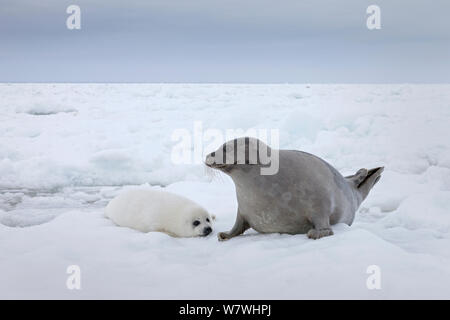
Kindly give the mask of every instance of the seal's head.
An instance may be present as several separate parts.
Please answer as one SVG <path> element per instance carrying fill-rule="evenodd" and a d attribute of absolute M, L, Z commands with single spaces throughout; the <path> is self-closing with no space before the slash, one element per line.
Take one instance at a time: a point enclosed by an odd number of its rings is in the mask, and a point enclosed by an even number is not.
<path fill-rule="evenodd" d="M 185 208 L 180 208 L 181 212 L 175 220 L 178 220 L 179 222 L 174 222 L 173 226 L 176 226 L 178 236 L 187 237 L 204 236 L 208 236 L 212 231 L 212 225 L 213 217 L 204 209 L 198 206 L 188 206 Z"/>
<path fill-rule="evenodd" d="M 247 171 L 254 166 L 265 166 L 269 165 L 272 166 L 275 154 L 269 146 L 260 140 L 252 137 L 240 137 L 225 143 L 215 151 L 207 155 L 205 161 L 205 165 L 211 168 L 217 169 L 227 174 L 231 175 L 234 171 L 239 170 Z M 278 165 L 278 157 L 276 157 L 276 162 Z"/>

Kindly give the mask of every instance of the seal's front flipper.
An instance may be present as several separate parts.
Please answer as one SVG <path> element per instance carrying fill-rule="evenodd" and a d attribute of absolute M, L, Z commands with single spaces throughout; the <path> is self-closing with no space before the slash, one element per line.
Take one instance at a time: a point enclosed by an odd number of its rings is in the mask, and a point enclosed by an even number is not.
<path fill-rule="evenodd" d="M 317 215 L 312 216 L 310 223 L 311 222 L 313 226 L 307 233 L 308 238 L 316 240 L 317 239 L 319 239 L 323 237 L 330 236 L 334 234 L 330 226 L 329 218 L 327 216 L 320 214 L 315 214 Z M 322 211 L 317 211 L 320 212 L 324 212 Z"/>
<path fill-rule="evenodd" d="M 307 234 L 308 238 L 316 240 L 317 239 L 319 239 L 323 237 L 330 236 L 334 234 L 331 228 L 318 229 L 312 228 L 314 229 L 310 229 Z"/>
<path fill-rule="evenodd" d="M 218 233 L 218 240 L 220 241 L 224 241 L 236 236 L 240 235 L 246 231 L 249 227 L 249 225 L 244 219 L 238 212 L 237 215 L 235 223 L 232 229 L 228 232 L 222 232 Z"/>

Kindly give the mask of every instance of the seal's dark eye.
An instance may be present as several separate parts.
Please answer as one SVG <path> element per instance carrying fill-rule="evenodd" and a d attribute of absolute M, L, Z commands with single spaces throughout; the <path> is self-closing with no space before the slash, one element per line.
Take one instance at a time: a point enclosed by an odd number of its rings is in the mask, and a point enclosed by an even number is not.
<path fill-rule="evenodd" d="M 201 222 L 197 220 L 193 222 L 194 227 L 195 226 L 198 226 L 200 223 Z"/>
<path fill-rule="evenodd" d="M 206 220 L 209 224 L 210 221 L 208 217 Z"/>

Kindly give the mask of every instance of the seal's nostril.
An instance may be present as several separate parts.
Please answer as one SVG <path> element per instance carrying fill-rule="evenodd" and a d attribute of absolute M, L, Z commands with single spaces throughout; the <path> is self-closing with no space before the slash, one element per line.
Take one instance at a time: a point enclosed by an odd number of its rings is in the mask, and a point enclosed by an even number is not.
<path fill-rule="evenodd" d="M 210 227 L 206 227 L 205 229 L 204 227 L 203 233 L 205 236 L 210 234 L 212 232 L 212 228 Z"/>

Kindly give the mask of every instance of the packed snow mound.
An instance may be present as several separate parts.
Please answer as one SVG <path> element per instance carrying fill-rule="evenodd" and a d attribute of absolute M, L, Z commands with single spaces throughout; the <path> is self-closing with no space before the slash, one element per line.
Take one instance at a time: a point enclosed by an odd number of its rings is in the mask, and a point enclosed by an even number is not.
<path fill-rule="evenodd" d="M 194 134 L 194 122 L 200 122 L 202 130 L 215 129 L 224 132 L 228 129 L 278 129 L 280 133 L 280 147 L 307 151 L 322 157 L 342 171 L 353 173 L 359 168 L 385 165 L 387 170 L 405 174 L 423 174 L 431 167 L 450 168 L 448 133 L 450 85 L 230 85 L 146 84 L 0 84 L 0 188 L 28 188 L 49 189 L 70 186 L 100 186 L 149 183 L 163 185 L 184 180 L 205 181 L 204 169 L 198 161 L 181 166 L 173 163 L 171 155 L 177 142 L 171 137 L 175 130 L 182 129 Z M 204 136 L 204 150 L 208 144 Z"/>
<path fill-rule="evenodd" d="M 336 235 L 315 241 L 301 235 L 259 234 L 250 229 L 244 235 L 225 242 L 217 242 L 217 231 L 228 230 L 233 224 L 237 207 L 233 184 L 227 177 L 221 181 L 209 182 L 183 182 L 171 184 L 167 190 L 192 199 L 217 216 L 213 235 L 205 238 L 174 238 L 162 233 L 143 233 L 127 228 L 120 228 L 105 217 L 102 206 L 66 208 L 50 222 L 25 228 L 12 228 L 0 225 L 0 280 L 6 290 L 0 290 L 0 298 L 62 298 L 66 299 L 91 298 L 218 299 L 273 299 L 352 298 L 364 299 L 395 298 L 448 298 L 450 278 L 448 247 L 450 243 L 448 232 L 429 229 L 429 224 L 411 229 L 398 225 L 386 226 L 386 215 L 375 208 L 359 214 L 353 227 L 342 224 L 332 226 Z M 66 288 L 67 266 L 76 265 L 81 268 L 82 290 L 70 290 Z M 367 270 L 374 265 L 381 269 L 381 290 L 369 290 L 366 284 L 370 275 Z M 128 188 L 106 188 L 99 190 L 98 195 L 104 202 Z M 81 203 L 85 193 L 79 191 L 77 197 Z M 57 197 L 54 206 L 63 205 Z M 161 188 L 144 185 L 140 188 Z M 374 191 L 382 188 L 377 186 Z"/>
<path fill-rule="evenodd" d="M 0 298 L 174 298 L 178 299 L 383 298 L 450 298 L 450 128 L 450 85 L 340 85 L 98 84 L 0 84 Z M 223 242 L 216 241 L 217 232 L 231 229 L 236 216 L 237 204 L 234 186 L 230 178 L 205 168 L 192 140 L 192 163 L 173 163 L 173 133 L 180 129 L 192 134 L 199 124 L 204 131 L 211 128 L 223 133 L 228 129 L 279 129 L 281 148 L 303 150 L 323 158 L 345 175 L 353 174 L 360 168 L 385 167 L 382 178 L 362 204 L 352 226 L 340 225 L 332 226 L 336 235 L 314 241 L 302 235 L 259 234 L 250 229 L 242 236 Z M 184 196 L 195 201 L 217 216 L 212 236 L 204 238 L 180 239 L 160 233 L 143 233 L 116 226 L 104 216 L 104 207 L 115 195 L 137 185 L 141 188 L 161 188 Z M 69 290 L 66 285 L 69 265 L 78 265 L 81 270 L 81 290 Z M 368 267 L 374 265 L 381 269 L 381 290 L 368 290 Z M 203 152 L 213 147 L 204 136 Z"/>
<path fill-rule="evenodd" d="M 30 115 L 39 116 L 45 116 L 54 115 L 60 113 L 68 113 L 77 112 L 77 110 L 69 106 L 59 105 L 53 102 L 41 103 L 35 103 L 30 106 L 26 105 L 27 106 L 18 106 L 15 110 L 19 113 L 25 113 Z"/>

